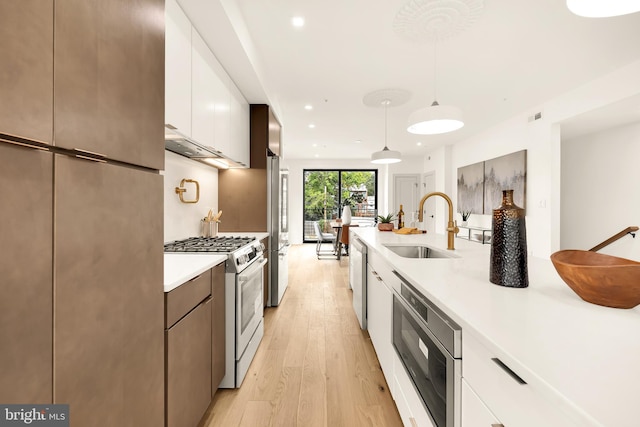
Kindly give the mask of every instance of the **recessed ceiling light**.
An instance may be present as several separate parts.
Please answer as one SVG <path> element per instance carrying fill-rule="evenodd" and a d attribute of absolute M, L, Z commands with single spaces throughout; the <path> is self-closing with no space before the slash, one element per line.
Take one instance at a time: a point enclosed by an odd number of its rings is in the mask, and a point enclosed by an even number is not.
<path fill-rule="evenodd" d="M 313 106 L 308 104 L 306 105 L 305 105 L 304 109 L 307 110 L 312 110 L 313 108 Z"/>
<path fill-rule="evenodd" d="M 319 154 L 315 154 L 314 156 L 315 158 L 319 158 Z"/>
<path fill-rule="evenodd" d="M 417 142 L 416 145 L 418 146 L 422 146 L 422 142 Z"/>
<path fill-rule="evenodd" d="M 311 145 L 313 146 L 311 147 L 317 147 L 317 144 L 315 143 Z"/>
<path fill-rule="evenodd" d="M 312 129 L 316 127 L 315 124 L 312 123 L 307 126 Z"/>
<path fill-rule="evenodd" d="M 354 143 L 359 144 L 363 142 L 360 140 L 355 140 Z"/>
<path fill-rule="evenodd" d="M 305 22 L 305 21 L 304 17 L 300 16 L 296 16 L 292 18 L 292 22 L 291 20 L 293 26 L 299 28 L 304 26 Z"/>

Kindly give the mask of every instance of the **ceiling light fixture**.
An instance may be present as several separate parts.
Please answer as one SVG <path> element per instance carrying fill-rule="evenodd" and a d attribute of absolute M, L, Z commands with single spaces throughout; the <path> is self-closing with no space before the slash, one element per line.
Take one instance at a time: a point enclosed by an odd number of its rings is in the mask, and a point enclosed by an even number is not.
<path fill-rule="evenodd" d="M 304 109 L 307 110 L 312 110 L 313 108 L 313 106 L 309 104 L 305 105 Z"/>
<path fill-rule="evenodd" d="M 594 18 L 603 17 L 611 17 L 634 13 L 640 11 L 640 3 L 636 1 L 624 0 L 567 0 L 566 3 L 569 10 L 575 14 L 584 17 Z"/>
<path fill-rule="evenodd" d="M 299 28 L 304 26 L 305 22 L 305 21 L 304 17 L 298 16 L 296 16 L 292 18 L 292 22 L 291 20 L 293 26 Z"/>
<path fill-rule="evenodd" d="M 371 163 L 378 164 L 388 164 L 397 163 L 401 161 L 401 155 L 399 151 L 395 151 L 391 150 L 387 147 L 387 111 L 388 107 L 391 102 L 389 99 L 385 99 L 381 102 L 384 107 L 384 113 L 385 133 L 384 138 L 385 144 L 384 148 L 380 151 L 374 152 L 371 156 Z"/>
<path fill-rule="evenodd" d="M 412 113 L 409 117 L 407 131 L 414 134 L 427 135 L 433 135 L 451 132 L 462 128 L 464 124 L 461 110 L 454 106 L 447 105 L 441 106 L 437 101 L 437 71 L 436 67 L 437 61 L 437 42 L 434 42 L 434 100 L 431 106 L 420 109 Z"/>

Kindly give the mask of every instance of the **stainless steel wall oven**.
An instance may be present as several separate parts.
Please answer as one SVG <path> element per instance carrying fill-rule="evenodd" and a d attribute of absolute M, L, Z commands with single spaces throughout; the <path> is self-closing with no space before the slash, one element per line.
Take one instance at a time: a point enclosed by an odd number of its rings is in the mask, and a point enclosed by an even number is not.
<path fill-rule="evenodd" d="M 460 427 L 461 357 L 461 328 L 425 297 L 418 292 L 401 276 L 400 294 L 395 290 L 393 298 L 393 344 L 403 364 L 422 400 L 427 411 L 436 427 Z"/>

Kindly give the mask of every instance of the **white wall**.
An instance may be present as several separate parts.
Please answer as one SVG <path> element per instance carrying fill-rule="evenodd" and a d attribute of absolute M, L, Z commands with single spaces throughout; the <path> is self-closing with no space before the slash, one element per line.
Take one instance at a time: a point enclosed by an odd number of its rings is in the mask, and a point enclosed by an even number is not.
<path fill-rule="evenodd" d="M 162 173 L 164 177 L 164 241 L 167 242 L 199 235 L 200 219 L 205 218 L 210 208 L 214 212 L 218 212 L 218 170 L 214 168 L 165 150 L 165 169 Z M 174 193 L 183 178 L 198 180 L 200 187 L 200 195 L 199 202 L 194 204 L 187 204 L 180 202 L 178 194 Z M 187 192 L 183 194 L 186 200 L 191 200 L 195 195 L 194 184 L 186 183 Z"/>
<path fill-rule="evenodd" d="M 488 130 L 456 144 L 452 147 L 450 164 L 444 155 L 440 156 L 443 163 L 433 168 L 447 172 L 445 188 L 450 187 L 449 193 L 453 200 L 457 200 L 456 176 L 457 168 L 520 150 L 527 149 L 527 182 L 526 197 L 528 250 L 533 256 L 546 257 L 560 248 L 560 211 L 561 191 L 560 186 L 561 166 L 560 162 L 561 148 L 560 131 L 562 122 L 575 116 L 613 103 L 633 95 L 640 93 L 640 60 L 520 114 Z M 637 182 L 614 182 L 629 195 L 636 195 Z M 542 112 L 542 119 L 532 122 L 528 122 L 528 117 L 538 112 Z M 620 203 L 614 200 L 613 209 L 620 207 Z M 432 157 L 438 157 L 438 153 L 433 153 Z M 481 221 L 491 221 L 487 217 Z"/>
<path fill-rule="evenodd" d="M 390 165 L 374 165 L 369 160 L 311 159 L 287 159 L 283 162 L 290 171 L 289 206 L 290 214 L 290 241 L 295 245 L 303 242 L 303 169 L 378 169 L 378 210 L 382 213 L 388 213 L 390 200 L 389 193 L 392 183 L 392 173 L 422 173 L 422 159 L 417 157 L 403 159 L 401 163 Z"/>
<path fill-rule="evenodd" d="M 640 226 L 640 122 L 633 124 L 614 128 L 569 140 L 562 140 L 561 201 L 561 249 L 589 249 L 629 226 Z M 632 259 L 640 260 L 640 236 L 634 239 L 627 236 L 617 242 L 601 250 L 600 252 Z"/>

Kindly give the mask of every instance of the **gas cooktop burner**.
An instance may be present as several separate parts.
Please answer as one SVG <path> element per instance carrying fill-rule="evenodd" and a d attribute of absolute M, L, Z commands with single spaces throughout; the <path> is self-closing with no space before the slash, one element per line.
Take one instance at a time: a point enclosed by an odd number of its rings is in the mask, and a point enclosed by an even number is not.
<path fill-rule="evenodd" d="M 255 237 L 219 237 L 193 237 L 168 243 L 164 245 L 164 252 L 183 252 L 187 253 L 198 252 L 207 252 L 230 253 L 255 240 Z"/>

